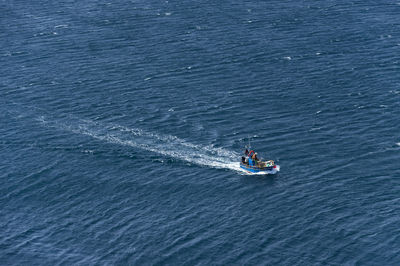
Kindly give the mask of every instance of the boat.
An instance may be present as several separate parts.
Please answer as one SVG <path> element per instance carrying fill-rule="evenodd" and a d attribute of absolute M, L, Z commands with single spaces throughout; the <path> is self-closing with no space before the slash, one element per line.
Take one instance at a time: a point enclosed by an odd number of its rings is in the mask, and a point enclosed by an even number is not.
<path fill-rule="evenodd" d="M 245 154 L 247 155 L 241 158 L 240 167 L 246 171 L 246 172 L 260 174 L 274 174 L 280 171 L 280 166 L 276 164 L 273 160 L 265 160 L 259 159 L 257 158 L 257 154 L 253 150 L 249 151 L 246 150 Z"/>

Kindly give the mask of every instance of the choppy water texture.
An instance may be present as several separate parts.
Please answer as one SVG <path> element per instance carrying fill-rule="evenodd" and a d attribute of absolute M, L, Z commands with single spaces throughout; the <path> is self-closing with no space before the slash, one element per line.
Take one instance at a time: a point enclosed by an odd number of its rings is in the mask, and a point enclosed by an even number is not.
<path fill-rule="evenodd" d="M 191 265 L 195 264 L 244 265 L 400 265 L 400 126 L 400 3 L 393 1 L 176 1 L 25 1 L 2 0 L 0 5 L 0 261 L 2 265 L 16 264 L 43 265 L 72 264 Z M 245 175 L 238 167 L 238 158 L 249 138 L 260 154 L 281 164 L 281 172 L 276 175 Z"/>

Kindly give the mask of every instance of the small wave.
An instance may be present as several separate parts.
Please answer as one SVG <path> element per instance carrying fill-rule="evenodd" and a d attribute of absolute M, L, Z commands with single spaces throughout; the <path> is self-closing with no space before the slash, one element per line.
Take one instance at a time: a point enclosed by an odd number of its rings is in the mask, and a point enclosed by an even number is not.
<path fill-rule="evenodd" d="M 68 25 L 66 24 L 62 24 L 54 26 L 54 28 L 68 28 Z"/>

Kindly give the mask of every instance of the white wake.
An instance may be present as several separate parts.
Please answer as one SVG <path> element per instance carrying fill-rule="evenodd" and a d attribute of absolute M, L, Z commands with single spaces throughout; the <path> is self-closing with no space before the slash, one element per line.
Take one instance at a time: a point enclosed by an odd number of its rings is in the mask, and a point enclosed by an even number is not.
<path fill-rule="evenodd" d="M 165 135 L 149 132 L 136 128 L 131 128 L 114 124 L 105 124 L 89 120 L 65 121 L 61 122 L 57 121 L 51 121 L 42 116 L 38 120 L 45 125 L 73 132 L 79 134 L 86 135 L 105 142 L 137 148 L 159 154 L 168 157 L 202 166 L 224 169 L 229 169 L 243 173 L 247 171 L 241 170 L 239 161 L 240 155 L 236 152 L 221 148 L 215 147 L 212 145 L 205 145 L 193 144 L 186 141 L 175 136 L 169 135 Z"/>

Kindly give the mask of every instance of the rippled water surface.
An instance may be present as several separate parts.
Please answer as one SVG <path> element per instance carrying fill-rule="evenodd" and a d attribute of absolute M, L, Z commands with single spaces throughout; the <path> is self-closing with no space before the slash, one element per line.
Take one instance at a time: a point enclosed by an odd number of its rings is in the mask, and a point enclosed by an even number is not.
<path fill-rule="evenodd" d="M 400 4 L 395 1 L 147 1 L 24 1 L 2 0 L 0 6 L 0 259 L 1 265 L 114 264 L 147 265 L 211 265 L 399 265 L 400 261 L 400 68 Z M 249 141 L 263 157 L 273 159 L 282 167 L 277 175 L 245 175 L 238 166 L 239 156 Z"/>

